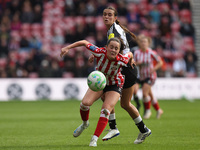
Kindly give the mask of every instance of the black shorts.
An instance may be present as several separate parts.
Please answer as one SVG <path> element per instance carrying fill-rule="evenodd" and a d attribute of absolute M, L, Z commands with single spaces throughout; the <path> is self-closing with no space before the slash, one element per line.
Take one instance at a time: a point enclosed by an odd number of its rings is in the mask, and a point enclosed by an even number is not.
<path fill-rule="evenodd" d="M 119 93 L 121 96 L 122 91 L 122 88 L 116 85 L 111 85 L 109 86 L 105 85 L 107 86 L 103 89 L 103 93 L 107 92 L 108 91 L 115 91 Z"/>
<path fill-rule="evenodd" d="M 152 86 L 154 85 L 155 81 L 155 79 L 147 78 L 141 81 L 140 82 L 141 85 L 143 86 L 144 83 L 146 83 Z"/>
<path fill-rule="evenodd" d="M 129 88 L 134 85 L 137 81 L 138 80 L 137 77 L 138 72 L 137 67 L 132 68 L 129 63 L 128 65 L 127 63 L 127 67 L 122 67 L 122 71 L 121 72 L 123 76 L 124 74 L 125 80 L 124 84 L 123 89 Z"/>

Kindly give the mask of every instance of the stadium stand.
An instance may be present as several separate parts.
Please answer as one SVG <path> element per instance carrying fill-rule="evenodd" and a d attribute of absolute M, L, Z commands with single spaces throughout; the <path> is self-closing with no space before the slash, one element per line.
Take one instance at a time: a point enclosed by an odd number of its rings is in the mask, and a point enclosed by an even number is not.
<path fill-rule="evenodd" d="M 189 0 L 123 0 L 119 1 L 109 0 L 100 0 L 96 1 L 90 0 L 37 0 L 33 1 L 29 0 L 6 0 L 0 2 L 0 78 L 18 78 L 59 77 L 67 78 L 72 77 L 86 77 L 95 67 L 87 62 L 89 54 L 88 50 L 76 49 L 63 59 L 59 58 L 61 47 L 78 40 L 86 39 L 98 46 L 104 46 L 106 42 L 106 30 L 102 18 L 102 12 L 108 5 L 116 8 L 119 13 L 119 19 L 123 25 L 127 26 L 133 33 L 137 35 L 141 33 L 145 34 L 151 37 L 153 42 L 152 47 L 160 54 L 164 61 L 164 65 L 158 74 L 161 77 L 177 77 L 177 73 L 174 69 L 175 61 L 178 69 L 182 73 L 179 77 L 197 77 L 197 57 L 195 47 L 195 29 L 192 22 L 192 8 Z M 180 70 L 182 64 L 185 64 L 185 69 Z M 182 63 L 176 59 L 180 58 Z"/>

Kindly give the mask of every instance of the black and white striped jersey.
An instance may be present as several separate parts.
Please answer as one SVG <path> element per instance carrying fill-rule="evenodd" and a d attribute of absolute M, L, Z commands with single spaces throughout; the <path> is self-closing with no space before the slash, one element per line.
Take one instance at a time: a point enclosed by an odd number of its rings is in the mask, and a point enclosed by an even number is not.
<path fill-rule="evenodd" d="M 109 39 L 114 37 L 118 37 L 122 38 L 124 43 L 126 47 L 123 51 L 123 54 L 125 54 L 130 51 L 129 44 L 127 40 L 127 37 L 125 31 L 119 26 L 121 25 L 119 25 L 114 22 L 110 28 L 107 32 L 107 37 L 108 41 Z"/>

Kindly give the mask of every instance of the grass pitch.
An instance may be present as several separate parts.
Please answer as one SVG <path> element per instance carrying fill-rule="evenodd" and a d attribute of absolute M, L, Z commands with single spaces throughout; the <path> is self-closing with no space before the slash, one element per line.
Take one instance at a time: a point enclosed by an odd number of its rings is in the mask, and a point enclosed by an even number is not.
<path fill-rule="evenodd" d="M 81 123 L 79 108 L 80 101 L 72 100 L 67 101 L 46 101 L 24 102 L 17 101 L 5 102 L 0 102 L 0 149 L 3 150 L 82 150 L 95 149 L 88 146 L 97 124 L 100 113 L 102 102 L 100 101 L 95 102 L 90 111 L 90 126 L 77 138 L 72 137 L 73 132 Z M 119 136 L 108 141 L 102 141 L 101 139 L 106 133 L 106 131 L 103 132 L 98 141 L 98 145 L 96 149 L 106 150 L 110 149 L 119 150 L 176 150 L 200 150 L 200 126 L 199 128 L 200 120 L 200 99 L 193 102 L 182 100 L 178 100 L 174 101 L 159 101 L 160 105 L 164 111 L 162 118 L 157 121 L 155 112 L 152 107 L 153 114 L 149 120 L 144 120 L 145 124 L 152 130 L 152 134 L 146 139 L 144 143 L 137 145 L 133 144 L 133 141 L 137 138 L 138 130 L 133 121 L 125 110 L 123 110 L 118 102 L 115 108 L 116 111 L 117 123 L 120 132 Z M 143 111 L 141 109 L 141 117 Z M 108 129 L 107 125 L 106 129 Z"/>

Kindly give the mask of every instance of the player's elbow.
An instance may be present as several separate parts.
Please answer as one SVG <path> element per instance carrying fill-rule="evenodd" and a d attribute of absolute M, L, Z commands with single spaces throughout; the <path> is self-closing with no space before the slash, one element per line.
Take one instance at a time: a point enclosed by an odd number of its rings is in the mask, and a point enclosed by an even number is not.
<path fill-rule="evenodd" d="M 86 40 L 83 40 L 81 41 L 82 45 L 87 46 L 88 43 L 90 43 Z"/>

